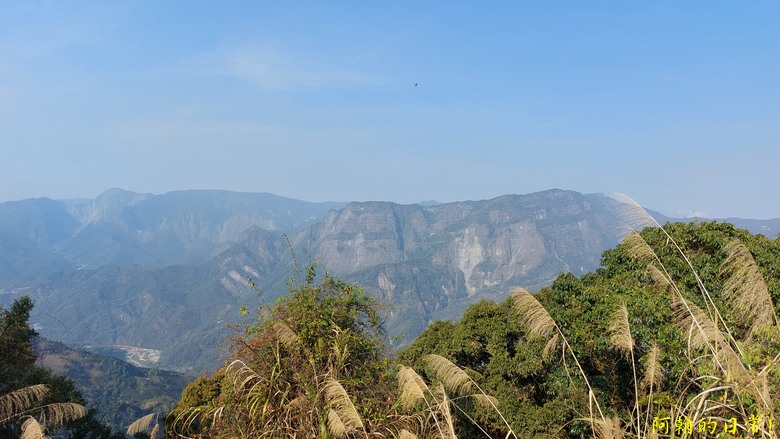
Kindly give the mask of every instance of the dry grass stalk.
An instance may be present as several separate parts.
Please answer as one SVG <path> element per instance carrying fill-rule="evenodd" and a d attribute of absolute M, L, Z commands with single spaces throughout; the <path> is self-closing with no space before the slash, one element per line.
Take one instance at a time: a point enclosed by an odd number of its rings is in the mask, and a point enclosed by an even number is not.
<path fill-rule="evenodd" d="M 304 394 L 297 397 L 290 401 L 287 406 L 288 411 L 293 412 L 297 412 L 305 410 L 311 403 L 311 402 L 307 395 Z"/>
<path fill-rule="evenodd" d="M 768 413 L 774 412 L 767 373 L 780 359 L 780 355 L 765 365 L 759 374 L 749 372 L 743 360 L 744 355 L 737 341 L 688 256 L 683 252 L 678 243 L 633 200 L 628 199 L 628 203 L 634 206 L 636 215 L 647 217 L 649 225 L 658 227 L 690 269 L 706 306 L 706 311 L 687 300 L 657 255 L 640 234 L 634 231 L 628 234 L 622 246 L 633 259 L 648 262 L 648 272 L 651 278 L 670 293 L 675 313 L 675 323 L 687 334 L 689 358 L 693 369 L 697 369 L 696 363 L 706 358 L 712 359 L 719 377 L 698 375 L 679 395 L 679 400 L 673 408 L 677 415 L 684 415 L 691 419 L 698 419 L 724 410 L 728 413 L 737 413 L 747 418 L 747 410 L 739 389 L 749 392 L 754 400 Z M 723 296 L 734 310 L 743 316 L 741 323 L 748 326 L 748 336 L 752 336 L 759 327 L 780 328 L 771 295 L 756 263 L 746 246 L 735 239 L 726 246 L 728 256 L 720 268 L 720 273 L 728 275 L 723 291 Z M 659 348 L 652 345 L 641 385 L 649 393 L 647 410 L 642 415 L 636 407 L 637 418 L 645 416 L 645 429 L 642 433 L 637 420 L 637 436 L 654 437 L 649 429 L 654 389 L 659 388 L 664 378 L 664 372 L 659 361 Z M 625 353 L 633 352 L 634 345 L 629 332 L 626 310 L 622 307 L 613 316 L 610 326 L 610 338 L 613 346 Z M 603 417 L 599 420 L 593 420 L 594 432 L 600 438 L 621 437 L 624 432 Z M 535 319 L 533 306 L 524 303 L 517 309 L 531 324 L 528 328 L 543 335 L 550 327 L 538 323 L 545 319 Z M 703 390 L 692 396 L 688 389 L 697 387 Z M 705 357 L 698 356 L 698 352 L 705 352 Z M 635 371 L 635 389 L 638 389 Z M 568 347 L 564 336 L 564 348 Z M 537 330 L 532 324 L 539 324 Z"/>
<path fill-rule="evenodd" d="M 773 403 L 760 379 L 760 372 L 757 380 L 748 370 L 739 354 L 732 347 L 723 334 L 701 309 L 681 298 L 680 300 L 673 302 L 677 323 L 688 335 L 689 350 L 706 350 L 710 352 L 714 363 L 730 386 L 735 386 L 735 393 L 741 389 L 750 393 L 765 410 L 771 410 Z M 740 408 L 742 403 L 738 400 Z"/>
<path fill-rule="evenodd" d="M 621 304 L 614 312 L 610 322 L 608 330 L 612 346 L 628 356 L 634 349 L 634 341 L 630 331 L 627 308 L 625 304 Z"/>
<path fill-rule="evenodd" d="M 498 400 L 493 396 L 481 393 L 476 393 L 478 394 L 470 395 L 470 398 L 478 405 L 484 408 L 490 408 L 488 407 L 496 408 L 498 404 Z"/>
<path fill-rule="evenodd" d="M 556 331 L 549 339 L 545 345 L 542 354 L 542 358 L 548 358 L 554 350 L 555 351 L 560 342 L 560 336 Z"/>
<path fill-rule="evenodd" d="M 341 438 L 346 437 L 349 432 L 346 425 L 342 420 L 335 410 L 331 409 L 328 412 L 327 420 L 327 424 L 328 430 L 333 436 L 337 438 Z"/>
<path fill-rule="evenodd" d="M 644 375 L 642 381 L 640 383 L 643 389 L 650 389 L 651 394 L 653 388 L 659 388 L 661 385 L 665 377 L 665 371 L 660 362 L 660 349 L 656 343 L 653 343 L 650 347 L 648 354 Z"/>
<path fill-rule="evenodd" d="M 594 431 L 594 434 L 597 439 L 622 439 L 625 435 L 625 431 L 621 424 L 620 418 L 616 417 L 611 417 L 603 420 L 595 419 L 591 419 Z"/>
<path fill-rule="evenodd" d="M 650 347 L 648 354 L 643 378 L 639 385 L 640 388 L 647 391 L 647 398 L 648 402 L 645 414 L 644 427 L 644 432 L 647 433 L 650 423 L 650 416 L 653 410 L 653 402 L 654 390 L 660 388 L 665 376 L 665 371 L 660 362 L 660 348 L 654 341 Z M 641 413 L 637 412 L 637 419 L 641 418 Z"/>
<path fill-rule="evenodd" d="M 86 416 L 87 412 L 86 408 L 79 404 L 67 402 L 69 403 L 56 403 L 47 405 L 41 408 L 47 422 L 58 427 L 69 421 L 77 419 Z"/>
<path fill-rule="evenodd" d="M 434 354 L 429 354 L 424 357 L 425 362 L 434 372 L 439 379 L 444 385 L 447 390 L 459 396 L 474 392 L 474 382 L 462 369 L 444 357 Z"/>
<path fill-rule="evenodd" d="M 704 300 L 705 305 L 710 318 L 721 330 L 725 338 L 729 340 L 730 349 L 738 352 L 740 356 L 744 356 L 739 346 L 728 325 L 723 317 L 695 267 L 689 257 L 682 249 L 674 238 L 668 233 L 666 229 L 656 222 L 656 225 L 666 238 L 668 242 L 674 247 L 677 253 L 686 263 L 695 279 L 701 295 Z M 682 299 L 682 294 L 672 281 L 673 288 Z M 656 258 L 662 270 L 667 271 L 656 254 Z M 666 276 L 671 279 L 667 272 Z"/>
<path fill-rule="evenodd" d="M 364 428 L 361 418 L 343 386 L 338 381 L 331 377 L 326 379 L 323 390 L 326 401 L 329 407 L 328 422 L 328 427 L 332 434 L 337 437 L 343 437 L 348 434 Z"/>
<path fill-rule="evenodd" d="M 672 301 L 677 304 L 676 321 L 688 335 L 689 352 L 708 348 L 716 365 L 727 377 L 732 377 L 740 384 L 751 388 L 753 395 L 757 397 L 765 407 L 769 407 L 769 400 L 765 398 L 761 387 L 750 375 L 741 359 L 745 355 L 689 258 L 664 228 L 659 225 L 660 229 L 689 267 L 696 281 L 707 309 L 706 313 L 685 299 L 684 295 L 673 281 L 658 257 L 639 234 L 631 234 L 628 239 L 627 248 L 636 257 L 651 257 L 650 251 L 658 266 L 649 265 L 649 272 L 652 278 L 666 286 L 673 292 Z M 728 272 L 733 274 L 727 282 L 724 294 L 735 308 L 747 314 L 754 323 L 750 330 L 751 335 L 755 329 L 768 321 L 777 322 L 770 294 L 761 290 L 765 285 L 754 260 L 745 246 L 735 239 L 727 247 L 729 256 L 721 267 L 721 273 Z"/>
<path fill-rule="evenodd" d="M 563 344 L 563 350 L 562 354 L 565 358 L 565 351 L 568 350 L 572 357 L 580 374 L 584 381 L 588 389 L 589 399 L 589 407 L 595 406 L 602 420 L 605 419 L 600 406 L 596 398 L 589 380 L 572 349 L 561 330 L 544 307 L 538 301 L 531 293 L 524 289 L 518 288 L 510 294 L 513 304 L 512 306 L 527 334 L 533 336 L 535 335 L 549 337 L 555 334 L 556 343 L 559 336 Z M 545 353 L 552 351 L 549 341 L 545 349 Z M 591 409 L 590 417 L 594 418 L 593 414 Z"/>
<path fill-rule="evenodd" d="M 195 422 L 202 420 L 205 409 L 200 405 L 199 407 L 190 407 L 176 414 L 172 424 L 176 430 L 175 436 L 180 437 L 186 437 L 181 434 L 181 432 L 187 432 L 193 426 Z"/>
<path fill-rule="evenodd" d="M 54 403 L 36 407 L 32 406 L 44 399 L 49 393 L 48 386 L 41 384 L 37 384 L 19 389 L 0 396 L 0 424 L 4 424 L 12 420 L 34 412 L 38 414 L 38 419 L 28 416 L 23 425 L 27 424 L 27 437 L 39 437 L 36 428 L 42 430 L 44 425 L 49 424 L 57 428 L 61 427 L 66 422 L 86 416 L 87 412 L 86 408 L 79 404 L 73 403 Z"/>
<path fill-rule="evenodd" d="M 401 429 L 398 435 L 398 439 L 418 439 L 418 437 L 414 434 L 405 429 Z"/>
<path fill-rule="evenodd" d="M 771 400 L 771 394 L 770 396 L 771 386 L 767 375 L 762 371 L 759 375 L 758 379 L 760 380 L 760 385 L 761 385 L 760 389 L 763 399 L 768 401 Z"/>
<path fill-rule="evenodd" d="M 651 227 L 660 227 L 660 224 L 640 205 L 634 200 L 627 195 L 618 193 L 612 197 L 624 204 L 623 208 L 618 213 L 625 223 L 634 225 L 638 228 Z"/>
<path fill-rule="evenodd" d="M 406 418 L 406 422 L 411 421 L 416 426 L 415 430 L 424 437 L 426 432 L 430 426 L 428 420 L 432 420 L 436 430 L 439 432 L 439 437 L 446 436 L 440 424 L 438 412 L 440 408 L 435 393 L 431 390 L 420 376 L 413 369 L 399 364 L 399 371 L 397 377 L 400 394 L 398 401 L 403 411 L 408 413 L 412 411 L 420 402 L 424 402 L 425 408 L 423 412 L 417 412 Z M 416 437 L 407 430 L 403 428 L 399 433 L 400 437 Z"/>
<path fill-rule="evenodd" d="M 401 395 L 398 400 L 403 410 L 408 411 L 416 406 L 420 401 L 425 403 L 425 410 L 412 415 L 409 419 L 416 419 L 420 421 L 418 433 L 422 432 L 424 438 L 428 436 L 424 433 L 434 427 L 440 438 L 455 437 L 454 423 L 452 415 L 452 408 L 456 409 L 478 429 L 489 438 L 487 433 L 472 416 L 455 402 L 461 399 L 467 399 L 484 408 L 493 408 L 507 428 L 506 438 L 517 437 L 508 422 L 503 415 L 497 408 L 498 400 L 484 392 L 475 381 L 468 376 L 465 371 L 442 356 L 432 354 L 424 357 L 426 363 L 438 379 L 436 386 L 431 389 L 413 369 L 400 365 L 397 376 Z M 453 398 L 448 394 L 448 390 L 457 396 Z M 428 424 L 432 421 L 433 425 Z"/>
<path fill-rule="evenodd" d="M 737 239 L 732 239 L 726 246 L 727 257 L 721 265 L 720 272 L 729 275 L 723 287 L 723 294 L 730 304 L 743 318 L 743 322 L 750 325 L 750 335 L 760 326 L 768 324 L 777 325 L 777 318 L 775 314 L 773 302 L 769 290 L 759 269 L 747 246 Z"/>
<path fill-rule="evenodd" d="M 0 396 L 0 424 L 3 424 L 12 419 L 19 416 L 29 409 L 33 404 L 42 400 L 49 392 L 47 385 L 39 384 L 22 388 L 8 393 L 4 395 Z"/>
<path fill-rule="evenodd" d="M 634 230 L 622 240 L 621 244 L 626 251 L 628 255 L 637 260 L 660 262 L 657 255 L 654 251 L 640 234 Z"/>
<path fill-rule="evenodd" d="M 425 394 L 430 392 L 427 386 L 420 376 L 411 368 L 400 365 L 397 377 L 400 393 L 399 402 L 404 411 L 409 411 L 421 401 L 425 401 Z"/>
<path fill-rule="evenodd" d="M 498 408 L 498 400 L 488 394 L 472 379 L 468 375 L 465 371 L 447 359 L 441 356 L 433 354 L 429 354 L 424 357 L 427 364 L 433 369 L 437 376 L 446 387 L 452 389 L 456 395 L 462 395 L 469 391 L 468 397 L 475 401 L 479 405 L 485 407 L 491 407 L 499 416 L 508 429 L 507 437 L 517 437 L 508 422 Z M 478 428 L 482 429 L 469 415 L 463 412 Z"/>
<path fill-rule="evenodd" d="M 333 358 L 332 362 L 335 366 L 336 370 L 341 370 L 349 361 L 350 352 L 349 345 L 349 341 L 351 332 L 349 329 L 343 330 L 334 324 L 333 330 L 335 335 L 332 346 Z"/>
<path fill-rule="evenodd" d="M 693 381 L 713 380 L 714 382 L 688 399 L 688 403 L 684 403 L 684 398 L 688 397 L 688 392 L 682 392 L 679 396 L 679 400 L 675 405 L 673 410 L 677 412 L 678 416 L 683 416 L 695 422 L 704 418 L 716 411 L 724 411 L 728 413 L 733 413 L 741 407 L 735 407 L 727 403 L 724 398 L 722 402 L 716 400 L 718 394 L 725 392 L 731 391 L 732 387 L 728 385 L 715 385 L 722 381 L 713 376 L 700 376 Z M 746 419 L 748 415 L 744 412 L 740 414 Z"/>
<path fill-rule="evenodd" d="M 35 418 L 29 417 L 21 424 L 21 432 L 20 439 L 42 439 L 46 438 L 43 428 L 39 422 Z"/>
<path fill-rule="evenodd" d="M 454 420 L 450 406 L 450 400 L 442 383 L 435 387 L 435 397 L 438 402 L 439 400 L 435 413 L 441 414 L 442 422 L 436 422 L 442 439 L 457 439 L 454 426 Z M 441 423 L 443 423 L 445 428 L 441 428 Z"/>
<path fill-rule="evenodd" d="M 255 391 L 257 387 L 261 385 L 264 380 L 264 378 L 240 360 L 235 360 L 230 363 L 226 369 L 226 373 L 234 375 L 233 385 L 247 394 L 251 394 Z"/>
<path fill-rule="evenodd" d="M 630 359 L 633 376 L 636 423 L 637 431 L 640 431 L 639 400 L 639 392 L 638 383 L 634 353 L 635 343 L 630 331 L 630 326 L 628 318 L 628 310 L 626 304 L 622 303 L 614 312 L 608 328 L 612 345 Z"/>
<path fill-rule="evenodd" d="M 657 283 L 661 285 L 666 289 L 665 293 L 673 293 L 677 294 L 679 291 L 673 281 L 669 278 L 668 274 L 661 270 L 651 263 L 647 265 L 646 270 L 652 280 Z"/>
<path fill-rule="evenodd" d="M 718 327 L 702 309 L 682 297 L 677 297 L 672 302 L 674 313 L 675 322 L 687 337 L 688 348 L 690 357 L 695 357 L 694 353 L 702 351 L 710 351 L 718 364 L 718 368 L 724 373 L 728 372 L 727 368 L 721 364 L 719 359 L 723 357 L 723 351 L 728 345 L 723 335 Z"/>
<path fill-rule="evenodd" d="M 129 426 L 127 430 L 127 434 L 131 436 L 135 435 L 136 433 L 143 432 L 147 431 L 152 425 L 157 423 L 157 413 L 151 413 L 140 418 L 135 421 Z"/>
<path fill-rule="evenodd" d="M 737 350 L 739 349 L 737 344 L 705 285 L 688 256 L 681 248 L 675 239 L 648 213 L 637 203 L 629 197 L 623 196 L 622 201 L 634 206 L 638 211 L 642 211 L 647 218 L 652 221 L 651 227 L 657 227 L 664 235 L 689 268 L 695 279 L 699 288 L 701 294 L 704 299 L 708 314 L 710 315 L 711 320 L 722 326 L 725 333 L 734 344 Z M 666 276 L 680 297 L 683 297 L 678 288 L 673 283 L 664 266 L 657 255 L 637 232 L 633 232 L 624 240 L 627 250 L 636 257 L 641 258 L 652 256 L 666 274 Z"/>
<path fill-rule="evenodd" d="M 271 326 L 271 330 L 273 333 L 282 344 L 289 348 L 295 347 L 300 345 L 300 339 L 296 333 L 285 323 L 282 321 L 274 321 Z"/>
<path fill-rule="evenodd" d="M 531 336 L 538 336 L 549 337 L 558 330 L 557 325 L 547 311 L 536 299 L 531 293 L 526 290 L 521 288 L 517 288 L 509 295 L 512 299 L 514 310 L 519 316 L 527 334 Z"/>

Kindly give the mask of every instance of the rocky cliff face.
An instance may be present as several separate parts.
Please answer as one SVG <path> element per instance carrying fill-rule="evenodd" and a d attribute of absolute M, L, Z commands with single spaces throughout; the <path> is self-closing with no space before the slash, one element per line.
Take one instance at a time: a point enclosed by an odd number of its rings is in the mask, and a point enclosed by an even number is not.
<path fill-rule="evenodd" d="M 602 251 L 617 244 L 628 229 L 620 227 L 620 204 L 609 198 L 598 195 L 585 195 L 568 191 L 553 190 L 526 196 L 512 195 L 485 201 L 451 203 L 437 206 L 400 205 L 391 203 L 351 203 L 342 210 L 329 212 L 320 223 L 296 236 L 296 248 L 341 276 L 359 281 L 368 289 L 391 304 L 392 311 L 388 323 L 393 330 L 408 329 L 414 336 L 433 318 L 450 314 L 446 312 L 450 306 L 468 303 L 503 292 L 515 285 L 534 289 L 549 283 L 561 272 L 570 271 L 581 274 L 597 268 Z"/>

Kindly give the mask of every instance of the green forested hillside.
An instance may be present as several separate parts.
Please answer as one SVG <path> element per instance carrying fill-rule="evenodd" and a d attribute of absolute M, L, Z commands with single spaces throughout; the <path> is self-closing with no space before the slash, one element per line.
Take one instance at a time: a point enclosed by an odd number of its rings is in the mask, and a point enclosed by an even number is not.
<path fill-rule="evenodd" d="M 258 319 L 236 343 L 235 362 L 211 376 L 201 378 L 187 388 L 168 424 L 170 434 L 204 437 L 233 437 L 237 434 L 277 437 L 293 434 L 323 437 L 600 437 L 777 437 L 775 421 L 780 418 L 780 372 L 780 327 L 776 316 L 780 281 L 780 247 L 778 240 L 752 235 L 725 223 L 672 224 L 631 234 L 621 245 L 604 253 L 601 268 L 581 277 L 564 273 L 534 296 L 519 288 L 500 304 L 484 301 L 471 306 L 458 323 L 436 322 L 396 358 L 384 354 L 370 304 L 359 288 L 328 278 L 316 285 L 314 272 L 282 302 L 261 310 Z"/>
<path fill-rule="evenodd" d="M 122 438 L 129 424 L 150 411 L 163 413 L 171 410 L 180 397 L 182 390 L 193 378 L 173 372 L 140 368 L 116 359 L 70 348 L 62 344 L 37 337 L 28 320 L 34 303 L 26 296 L 15 301 L 11 309 L 0 308 L 0 349 L 2 353 L 0 360 L 0 437 L 37 437 L 24 422 L 35 418 L 46 434 L 62 437 Z"/>
<path fill-rule="evenodd" d="M 114 439 L 124 437 L 119 433 L 112 433 L 111 429 L 96 419 L 96 411 L 85 409 L 86 402 L 72 381 L 45 368 L 36 364 L 33 345 L 36 334 L 29 324 L 30 312 L 33 308 L 33 303 L 28 296 L 24 296 L 16 300 L 8 310 L 0 306 L 0 397 L 0 438 L 41 438 L 56 434 L 57 437 L 88 437 L 98 439 Z"/>
<path fill-rule="evenodd" d="M 119 431 L 123 431 L 134 421 L 150 412 L 168 412 L 180 398 L 182 389 L 194 378 L 178 373 L 164 370 L 141 368 L 108 356 L 98 355 L 82 350 L 70 348 L 63 344 L 39 338 L 36 343 L 37 363 L 57 374 L 72 380 L 83 396 L 88 407 L 96 410 L 99 419 Z"/>
<path fill-rule="evenodd" d="M 525 437 L 586 436 L 592 422 L 585 419 L 605 420 L 620 419 L 620 426 L 633 435 L 661 434 L 678 420 L 721 433 L 726 427 L 720 419 L 736 421 L 737 433 L 764 433 L 769 437 L 769 421 L 777 418 L 778 410 L 780 337 L 776 307 L 780 293 L 780 245 L 777 239 L 754 236 L 725 223 L 673 224 L 665 226 L 668 236 L 659 228 L 648 229 L 604 254 L 601 269 L 581 277 L 562 273 L 550 287 L 540 290 L 536 297 L 557 326 L 545 333 L 545 337 L 529 335 L 527 323 L 538 324 L 539 318 L 520 306 L 518 294 L 501 303 L 482 302 L 471 307 L 458 323 L 436 322 L 400 355 L 399 362 L 417 366 L 427 353 L 437 353 L 470 370 L 486 391 L 499 399 L 502 412 Z M 734 255 L 734 239 L 747 246 L 768 289 L 751 273 L 750 259 Z M 615 340 L 630 334 L 628 349 Z M 588 399 L 586 376 L 596 399 Z M 694 271 L 677 250 L 675 242 L 689 259 Z"/>

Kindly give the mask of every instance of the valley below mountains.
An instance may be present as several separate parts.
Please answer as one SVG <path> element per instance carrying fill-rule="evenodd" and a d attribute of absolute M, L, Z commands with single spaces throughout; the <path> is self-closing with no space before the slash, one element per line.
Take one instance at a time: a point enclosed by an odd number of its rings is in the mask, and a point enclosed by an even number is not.
<path fill-rule="evenodd" d="M 287 282 L 314 260 L 331 274 L 361 285 L 384 305 L 386 329 L 397 345 L 409 343 L 435 319 L 457 319 L 467 306 L 483 299 L 502 300 L 515 285 L 533 291 L 550 283 L 562 271 L 580 275 L 598 268 L 602 251 L 615 246 L 631 228 L 641 228 L 632 206 L 603 195 L 554 190 L 524 195 L 508 195 L 486 200 L 427 205 L 404 205 L 388 202 L 310 203 L 269 194 L 216 191 L 179 191 L 160 195 L 140 194 L 112 188 L 93 200 L 76 203 L 40 198 L 0 204 L 0 303 L 6 306 L 25 293 L 36 303 L 31 322 L 45 338 L 100 352 L 111 352 L 144 366 L 197 372 L 217 368 L 231 325 L 242 323 L 241 306 L 251 310 L 262 304 L 268 304 L 287 291 Z M 774 237 L 780 229 L 780 220 L 729 220 L 737 226 Z M 248 284 L 250 277 L 261 293 Z M 669 219 L 657 215 L 660 223 Z"/>

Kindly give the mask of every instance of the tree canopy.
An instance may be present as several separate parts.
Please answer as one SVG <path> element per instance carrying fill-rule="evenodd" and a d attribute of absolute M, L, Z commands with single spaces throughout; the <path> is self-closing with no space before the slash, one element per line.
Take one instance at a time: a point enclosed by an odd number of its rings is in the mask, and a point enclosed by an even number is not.
<path fill-rule="evenodd" d="M 212 376 L 204 376 L 192 383 L 183 393 L 182 400 L 168 419 L 169 433 L 183 437 L 310 437 L 329 438 L 352 437 L 439 437 L 454 430 L 458 415 L 452 411 L 473 409 L 477 403 L 491 405 L 493 401 L 462 370 L 445 358 L 437 356 L 426 358 L 434 379 L 424 380 L 412 369 L 394 363 L 385 348 L 378 303 L 361 288 L 334 278 L 327 273 L 318 276 L 313 264 L 307 271 L 305 281 L 290 289 L 289 294 L 270 307 L 260 307 L 257 319 L 234 338 L 235 351 L 230 362 Z"/>
<path fill-rule="evenodd" d="M 535 294 L 517 288 L 503 303 L 480 302 L 471 306 L 458 322 L 436 321 L 394 359 L 385 349 L 378 304 L 359 288 L 309 268 L 305 279 L 274 305 L 259 308 L 257 319 L 235 337 L 233 358 L 214 375 L 201 377 L 188 387 L 168 423 L 169 433 L 185 437 L 494 437 L 695 437 L 703 435 L 777 437 L 774 422 L 780 418 L 780 331 L 777 309 L 780 280 L 780 245 L 777 239 L 755 236 L 725 223 L 669 224 L 632 233 L 619 246 L 603 253 L 602 268 L 580 277 L 565 273 Z"/>
<path fill-rule="evenodd" d="M 307 437 L 323 436 L 329 432 L 350 432 L 358 429 L 369 430 L 382 419 L 383 408 L 391 404 L 392 388 L 389 379 L 391 370 L 384 349 L 381 323 L 374 300 L 360 288 L 325 274 L 317 284 L 316 266 L 310 266 L 305 280 L 272 306 L 259 306 L 257 319 L 232 340 L 235 351 L 230 363 L 211 377 L 202 377 L 187 388 L 173 415 L 178 419 L 173 424 L 175 433 L 191 435 L 207 433 L 216 437 L 231 437 L 242 434 L 256 436 L 273 435 L 281 430 Z"/>
<path fill-rule="evenodd" d="M 778 419 L 780 380 L 776 363 L 780 357 L 780 329 L 776 319 L 780 279 L 780 245 L 777 240 L 753 235 L 725 223 L 676 223 L 631 234 L 622 244 L 604 253 L 600 270 L 578 277 L 567 272 L 534 295 L 518 291 L 501 304 L 482 302 L 470 307 L 458 323 L 436 322 L 399 356 L 402 363 L 417 364 L 427 353 L 436 352 L 473 371 L 478 382 L 500 401 L 499 407 L 515 430 L 528 437 L 577 437 L 609 431 L 641 437 L 654 433 L 668 438 L 678 419 L 709 430 L 715 422 L 720 432 L 728 429 L 774 437 L 769 421 Z"/>

